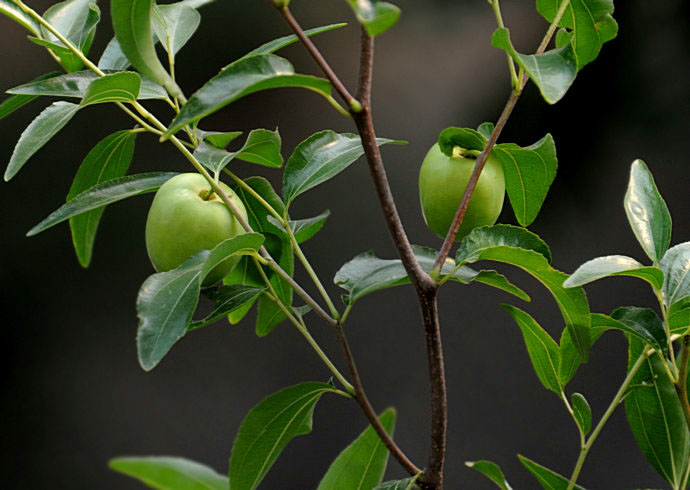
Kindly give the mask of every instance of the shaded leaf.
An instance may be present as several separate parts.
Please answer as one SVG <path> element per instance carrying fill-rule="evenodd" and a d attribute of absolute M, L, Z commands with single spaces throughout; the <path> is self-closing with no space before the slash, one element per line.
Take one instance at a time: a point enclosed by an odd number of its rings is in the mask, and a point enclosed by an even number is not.
<path fill-rule="evenodd" d="M 123 52 L 135 68 L 145 76 L 160 85 L 164 86 L 171 95 L 178 97 L 182 95 L 181 90 L 167 72 L 156 55 L 151 24 L 154 4 L 154 0 L 111 0 L 111 14 L 115 35 Z"/>
<path fill-rule="evenodd" d="M 629 426 L 638 445 L 649 462 L 662 477 L 674 488 L 679 488 L 685 471 L 690 463 L 690 436 L 676 392 L 663 366 L 664 361 L 657 355 L 652 355 L 646 359 L 632 381 L 634 387 L 625 399 L 625 408 Z M 635 364 L 646 345 L 637 339 L 630 339 L 628 370 Z"/>
<path fill-rule="evenodd" d="M 569 483 L 568 479 L 518 454 L 518 457 L 523 466 L 531 472 L 545 490 L 567 490 Z M 580 485 L 574 485 L 573 489 L 580 490 L 584 490 Z"/>
<path fill-rule="evenodd" d="M 282 390 L 266 398 L 253 408 L 244 419 L 234 442 L 230 460 L 230 490 L 252 490 L 257 487 L 287 444 L 295 437 L 310 433 L 312 429 L 312 416 L 315 405 L 323 394 L 334 391 L 331 384 L 310 382 L 296 385 Z"/>
<path fill-rule="evenodd" d="M 583 434 L 587 435 L 591 429 L 592 418 L 591 409 L 585 397 L 579 393 L 574 393 L 571 398 L 571 404 L 574 416 L 579 427 Z"/>
<path fill-rule="evenodd" d="M 536 374 L 545 387 L 560 396 L 563 389 L 560 382 L 558 374 L 558 369 L 560 362 L 560 353 L 558 344 L 552 338 L 530 315 L 519 309 L 502 303 L 502 308 L 512 316 L 522 331 L 526 347 Z"/>
<path fill-rule="evenodd" d="M 83 161 L 73 181 L 66 200 L 70 201 L 83 192 L 96 185 L 125 175 L 129 169 L 134 149 L 136 133 L 129 130 L 124 130 L 113 134 L 100 141 L 88 154 Z M 70 218 L 70 226 L 75 252 L 80 263 L 84 268 L 90 265 L 95 238 L 99 223 L 105 207 L 100 207 Z"/>
<path fill-rule="evenodd" d="M 59 101 L 52 104 L 41 112 L 29 125 L 24 131 L 15 147 L 9 163 L 4 175 L 4 180 L 8 181 L 14 177 L 28 160 L 39 150 L 60 130 L 68 123 L 80 108 L 78 105 L 62 101 Z"/>
<path fill-rule="evenodd" d="M 666 204 L 657 189 L 652 175 L 642 160 L 635 160 L 631 166 L 630 179 L 624 202 L 624 206 L 630 225 L 642 248 L 655 265 L 659 263 L 669 246 L 671 237 L 671 218 Z"/>
<path fill-rule="evenodd" d="M 376 487 L 381 481 L 384 475 L 389 455 L 388 450 L 372 426 L 370 424 L 359 437 L 343 450 L 330 466 L 327 472 L 320 482 L 317 490 L 366 490 Z M 379 420 L 389 435 L 393 435 L 396 418 L 396 411 L 390 407 L 379 416 Z"/>
<path fill-rule="evenodd" d="M 152 25 L 153 30 L 166 51 L 174 57 L 177 53 L 191 38 L 199 26 L 201 19 L 201 15 L 193 8 L 183 3 L 175 3 L 173 4 L 159 5 L 154 8 L 154 13 Z"/>
<path fill-rule="evenodd" d="M 297 220 L 290 220 L 288 223 L 294 235 L 297 242 L 301 244 L 305 242 L 311 238 L 323 228 L 327 219 L 330 215 L 330 210 L 326 210 L 314 218 L 310 218 Z"/>
<path fill-rule="evenodd" d="M 97 65 L 100 70 L 125 70 L 131 66 L 130 61 L 124 53 L 117 38 L 113 37 L 106 46 L 106 47 L 99 60 Z"/>
<path fill-rule="evenodd" d="M 370 36 L 377 36 L 384 33 L 396 24 L 401 14 L 400 9 L 396 6 L 387 2 L 374 0 L 347 0 L 354 12 L 358 20 L 365 28 Z"/>
<path fill-rule="evenodd" d="M 495 146 L 492 154 L 498 158 L 502 165 L 504 173 L 507 193 L 517 220 L 523 226 L 528 226 L 535 220 L 546 198 L 548 192 L 555 178 L 558 165 L 555 144 L 552 135 L 548 134 L 533 145 L 524 148 L 512 143 L 499 144 Z"/>
<path fill-rule="evenodd" d="M 689 333 L 690 325 L 690 296 L 673 304 L 669 310 L 669 319 L 668 319 L 670 330 L 672 334 L 685 334 Z"/>
<path fill-rule="evenodd" d="M 140 76 L 133 72 L 121 72 L 107 75 L 91 82 L 86 90 L 80 105 L 85 106 L 95 104 L 113 102 L 134 102 L 137 100 L 142 81 Z"/>
<path fill-rule="evenodd" d="M 628 329 L 622 328 L 613 323 L 606 325 L 612 328 L 618 328 L 636 337 L 664 355 L 668 354 L 668 342 L 664 326 L 661 320 L 653 310 L 647 308 L 629 307 L 619 308 L 612 312 L 611 318 L 626 325 Z"/>
<path fill-rule="evenodd" d="M 49 96 L 83 98 L 92 82 L 100 78 L 97 74 L 91 71 L 79 71 L 81 72 L 70 73 L 52 77 L 46 80 L 39 80 L 10 89 L 7 93 L 40 96 Z M 167 95 L 164 88 L 143 77 L 138 96 L 138 100 L 155 99 L 165 99 Z M 106 71 L 106 74 L 114 74 L 123 72 Z"/>
<path fill-rule="evenodd" d="M 458 264 L 476 262 L 480 260 L 490 260 L 507 263 L 519 267 L 541 282 L 551 293 L 556 301 L 579 354 L 583 361 L 587 360 L 590 347 L 589 331 L 590 327 L 590 314 L 587 298 L 582 288 L 573 288 L 565 289 L 562 285 L 567 275 L 551 267 L 547 258 L 533 248 L 542 248 L 538 237 L 525 229 L 504 225 L 497 226 L 476 228 L 462 240 L 456 258 Z"/>
<path fill-rule="evenodd" d="M 96 30 L 96 26 L 100 19 L 100 11 L 96 4 L 89 0 L 68 0 L 53 5 L 43 14 L 43 18 L 53 26 L 56 30 L 85 55 L 89 52 Z M 42 25 L 40 37 L 62 49 L 51 48 L 57 55 L 60 63 L 67 72 L 74 72 L 82 69 L 83 63 L 79 57 L 65 46 L 59 39 Z"/>
<path fill-rule="evenodd" d="M 465 128 L 452 127 L 444 129 L 440 134 L 438 141 L 439 147 L 442 153 L 449 157 L 454 155 L 453 151 L 455 147 L 459 147 L 465 150 L 469 150 L 482 151 L 487 144 L 487 140 L 483 134 L 470 128 Z"/>
<path fill-rule="evenodd" d="M 551 50 L 539 55 L 527 55 L 518 53 L 511 43 L 509 30 L 505 28 L 499 28 L 494 33 L 492 39 L 492 46 L 506 51 L 529 76 L 539 89 L 544 99 L 550 104 L 556 103 L 565 95 L 577 76 L 578 61 L 573 46 L 569 45 Z"/>
<path fill-rule="evenodd" d="M 564 287 L 573 287 L 582 286 L 603 278 L 614 276 L 627 276 L 639 278 L 648 282 L 653 288 L 657 290 L 661 289 L 664 279 L 664 275 L 662 271 L 655 267 L 646 267 L 635 259 L 626 256 L 616 255 L 610 255 L 593 259 L 581 265 L 564 283 Z"/>
<path fill-rule="evenodd" d="M 114 179 L 92 187 L 74 197 L 28 232 L 26 236 L 33 236 L 72 217 L 113 203 L 134 196 L 157 191 L 162 184 L 177 174 L 173 173 L 142 173 Z"/>
<path fill-rule="evenodd" d="M 295 74 L 294 67 L 286 60 L 274 55 L 269 54 L 249 57 L 237 61 L 229 65 L 192 95 L 172 122 L 163 137 L 167 138 L 188 124 L 201 119 L 219 110 L 229 104 L 252 93 L 273 88 L 290 87 L 302 87 L 316 92 L 326 97 L 330 97 L 331 85 L 328 80 L 311 76 Z"/>
<path fill-rule="evenodd" d="M 512 490 L 512 487 L 508 484 L 502 471 L 498 465 L 490 461 L 484 460 L 474 462 L 470 461 L 465 463 L 465 465 L 483 474 L 503 490 Z"/>
<path fill-rule="evenodd" d="M 35 35 L 40 35 L 40 26 L 37 21 L 20 9 L 13 0 L 0 0 L 0 13 L 5 15 L 23 26 Z"/>
<path fill-rule="evenodd" d="M 168 457 L 150 456 L 148 457 L 121 457 L 113 459 L 109 462 L 109 467 L 115 471 L 132 477 L 152 488 L 162 490 L 228 490 L 228 478 L 217 473 L 210 468 L 196 462 L 176 457 Z"/>
<path fill-rule="evenodd" d="M 0 120 L 6 117 L 38 97 L 34 95 L 12 95 L 0 103 Z M 33 82 L 41 81 L 52 78 L 60 74 L 60 72 L 51 72 L 41 76 L 32 81 Z M 0 5 L 2 4 L 2 0 L 0 0 Z"/>
<path fill-rule="evenodd" d="M 385 482 L 375 487 L 373 490 L 415 490 L 419 488 L 415 483 L 418 479 L 421 474 L 415 476 L 406 478 L 401 480 L 391 481 Z"/>
<path fill-rule="evenodd" d="M 346 133 L 340 134 L 327 130 L 313 135 L 298 145 L 286 164 L 283 181 L 283 198 L 288 205 L 299 195 L 316 186 L 332 178 L 344 170 L 365 153 L 358 135 Z M 376 140 L 379 146 L 384 144 L 393 143 L 400 144 L 401 142 L 380 138 Z"/>
<path fill-rule="evenodd" d="M 690 242 L 686 242 L 673 247 L 666 252 L 659 265 L 665 277 L 665 281 L 661 292 L 662 298 L 667 307 L 670 307 L 681 300 L 690 296 Z"/>
<path fill-rule="evenodd" d="M 478 126 L 477 131 L 482 135 L 488 140 L 493 132 L 495 128 L 494 124 L 490 122 L 484 122 Z"/>
<path fill-rule="evenodd" d="M 206 136 L 210 143 L 202 142 L 193 153 L 199 162 L 214 172 L 219 172 L 236 158 L 248 162 L 275 168 L 282 166 L 283 160 L 280 152 L 281 148 L 281 139 L 278 131 L 272 131 L 264 129 L 255 129 L 250 132 L 242 148 L 234 152 L 227 151 L 218 146 L 229 139 L 227 135 L 234 136 L 235 133 L 223 133 L 227 136 L 214 135 Z"/>
<path fill-rule="evenodd" d="M 189 327 L 189 331 L 205 327 L 214 323 L 226 316 L 248 304 L 251 305 L 265 289 L 237 284 L 232 285 L 223 286 L 204 293 L 214 304 L 212 312 L 204 318 L 200 320 L 192 322 Z"/>

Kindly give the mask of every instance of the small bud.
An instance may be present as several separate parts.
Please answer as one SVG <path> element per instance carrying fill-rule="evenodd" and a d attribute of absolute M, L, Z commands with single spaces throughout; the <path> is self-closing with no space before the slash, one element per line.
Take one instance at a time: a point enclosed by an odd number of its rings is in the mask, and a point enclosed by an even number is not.
<path fill-rule="evenodd" d="M 272 1 L 276 8 L 278 8 L 283 9 L 281 8 L 286 8 L 289 6 L 290 0 L 272 0 Z"/>

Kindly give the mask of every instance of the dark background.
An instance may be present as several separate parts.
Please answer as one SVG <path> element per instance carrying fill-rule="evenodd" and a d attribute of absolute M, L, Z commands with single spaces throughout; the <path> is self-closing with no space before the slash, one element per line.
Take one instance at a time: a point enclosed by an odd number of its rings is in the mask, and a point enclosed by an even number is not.
<path fill-rule="evenodd" d="M 84 110 L 1 190 L 0 276 L 4 301 L 2 337 L 2 487 L 16 489 L 137 489 L 137 484 L 106 469 L 109 457 L 125 454 L 169 454 L 192 458 L 225 472 L 234 435 L 245 413 L 266 395 L 303 380 L 326 380 L 330 375 L 297 332 L 286 323 L 265 339 L 255 337 L 251 319 L 233 328 L 222 322 L 185 337 L 152 373 L 144 373 L 137 363 L 135 301 L 139 285 L 152 271 L 144 246 L 144 224 L 151 195 L 110 206 L 102 222 L 91 270 L 82 270 L 75 259 L 66 224 L 28 240 L 23 234 L 62 203 L 83 156 L 103 137 L 131 123 L 112 106 Z M 690 135 L 690 4 L 682 0 L 655 1 L 617 1 L 620 34 L 580 76 L 564 100 L 555 107 L 545 105 L 532 85 L 525 92 L 502 138 L 527 146 L 551 131 L 558 145 L 560 171 L 540 216 L 531 228 L 551 244 L 555 266 L 569 272 L 589 258 L 617 252 L 645 259 L 626 223 L 622 202 L 631 160 L 642 157 L 649 165 L 674 217 L 673 243 L 690 240 L 690 209 L 688 202 Z M 374 99 L 378 135 L 410 141 L 409 146 L 383 149 L 391 184 L 412 242 L 438 247 L 441 242 L 425 228 L 418 204 L 417 173 L 426 150 L 447 125 L 472 126 L 498 117 L 509 91 L 504 54 L 488 45 L 495 21 L 485 1 L 398 0 L 404 12 L 398 27 L 378 41 Z M 516 457 L 518 452 L 569 476 L 578 453 L 577 432 L 560 401 L 540 385 L 531 367 L 519 330 L 497 304 L 519 300 L 486 287 L 449 285 L 441 294 L 450 412 L 446 474 L 447 488 L 491 488 L 487 480 L 465 467 L 463 461 L 487 458 L 499 463 L 516 489 L 538 488 Z M 424 466 L 428 453 L 429 401 L 423 336 L 414 292 L 408 286 L 371 295 L 356 306 L 347 329 L 371 400 L 378 411 L 391 404 L 399 410 L 396 439 L 413 460 Z M 372 247 L 381 258 L 395 256 L 364 161 L 304 196 L 294 208 L 293 217 L 309 217 L 328 207 L 334 212 L 322 233 L 304 248 L 327 284 L 343 262 Z M 190 94 L 221 67 L 260 44 L 289 32 L 267 2 L 221 0 L 203 9 L 202 29 L 177 58 L 180 83 Z M 312 93 L 290 89 L 252 95 L 208 119 L 206 129 L 243 130 L 280 127 L 286 157 L 298 142 L 319 130 L 353 131 L 353 126 Z M 314 489 L 332 460 L 366 425 L 356 404 L 325 396 L 316 409 L 313 434 L 293 440 L 265 479 L 262 489 Z M 635 445 L 619 408 L 592 449 L 579 482 L 591 489 L 626 489 L 664 486 Z M 294 0 L 294 9 L 305 28 L 345 20 L 351 26 L 319 37 L 317 42 L 350 88 L 356 79 L 359 34 L 345 1 Z M 623 337 L 612 334 L 597 342 L 591 358 L 568 388 L 586 394 L 597 421 L 625 375 L 626 347 Z M 0 88 L 10 88 L 56 68 L 47 53 L 25 40 L 26 31 L 3 17 L 0 21 Z M 621 305 L 653 305 L 653 298 L 644 283 L 624 278 L 603 281 L 588 288 L 592 311 L 607 312 Z M 504 17 L 521 52 L 532 52 L 547 26 L 530 1 L 504 0 Z M 189 170 L 181 156 L 151 136 L 140 135 L 131 171 Z M 563 324 L 551 298 L 526 275 L 509 269 L 509 276 L 533 294 L 532 304 L 520 304 L 556 336 Z M 8 161 L 19 134 L 48 101 L 42 99 L 0 123 L 0 159 Z M 313 315 L 309 317 L 312 332 L 340 365 L 340 352 L 331 332 Z M 299 45 L 282 51 L 303 73 L 319 73 Z M 96 59 L 112 34 L 106 14 L 91 55 Z M 278 185 L 281 174 L 238 164 L 235 169 L 244 175 L 260 172 Z M 402 468 L 391 458 L 387 477 L 403 477 Z M 501 221 L 515 221 L 507 205 Z M 42 12 L 50 2 L 37 0 L 33 4 Z M 166 107 L 152 105 L 168 118 Z"/>

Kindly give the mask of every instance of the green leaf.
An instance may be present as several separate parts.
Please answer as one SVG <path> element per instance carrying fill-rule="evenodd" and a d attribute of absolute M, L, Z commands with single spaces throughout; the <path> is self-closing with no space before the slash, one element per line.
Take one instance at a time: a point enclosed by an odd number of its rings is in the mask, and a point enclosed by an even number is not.
<path fill-rule="evenodd" d="M 567 275 L 551 267 L 546 256 L 534 248 L 542 249 L 541 240 L 534 234 L 524 229 L 505 225 L 498 226 L 477 228 L 464 238 L 460 245 L 456 258 L 458 264 L 476 262 L 480 260 L 490 260 L 507 263 L 521 268 L 538 280 L 550 291 L 557 303 L 583 362 L 587 360 L 590 347 L 589 331 L 590 327 L 590 316 L 587 298 L 582 288 L 563 289 L 563 283 Z"/>
<path fill-rule="evenodd" d="M 535 220 L 545 200 L 551 185 L 555 179 L 558 163 L 555 144 L 552 136 L 548 134 L 533 145 L 524 148 L 512 143 L 497 144 L 494 148 L 492 154 L 498 158 L 502 165 L 505 177 L 506 188 L 513 210 L 518 221 L 523 226 L 528 226 Z"/>
<path fill-rule="evenodd" d="M 256 324 L 255 328 L 257 336 L 262 337 L 267 335 L 273 331 L 277 325 L 287 318 L 280 307 L 266 295 L 262 295 L 258 300 Z M 272 256 L 277 259 L 281 268 L 291 276 L 294 274 L 294 255 L 290 241 L 285 237 L 274 238 L 274 248 L 267 244 L 267 247 Z M 293 290 L 285 280 L 276 274 L 270 276 L 270 282 L 283 304 L 289 307 L 292 305 L 293 295 Z M 269 239 L 274 237 L 269 235 Z"/>
<path fill-rule="evenodd" d="M 53 5 L 43 14 L 43 18 L 53 26 L 56 30 L 85 55 L 89 52 L 96 31 L 96 27 L 100 19 L 100 10 L 92 0 L 68 0 Z M 52 50 L 58 55 L 60 63 L 67 72 L 74 72 L 82 69 L 83 63 L 76 54 L 70 50 L 42 25 L 40 37 L 64 49 Z"/>
<path fill-rule="evenodd" d="M 365 28 L 370 36 L 377 36 L 384 33 L 391 28 L 397 23 L 401 13 L 398 7 L 387 2 L 374 0 L 347 0 L 354 12 L 358 20 Z"/>
<path fill-rule="evenodd" d="M 603 278 L 614 276 L 627 276 L 639 278 L 648 282 L 653 288 L 657 290 L 661 289 L 664 281 L 664 274 L 658 267 L 646 267 L 635 259 L 626 256 L 616 255 L 610 255 L 593 259 L 581 265 L 564 283 L 564 287 L 573 287 L 582 286 Z"/>
<path fill-rule="evenodd" d="M 168 92 L 175 97 L 180 97 L 183 93 L 162 65 L 156 54 L 151 26 L 154 2 L 153 0 L 111 0 L 111 14 L 115 35 L 123 52 L 136 69 L 151 80 L 165 87 Z"/>
<path fill-rule="evenodd" d="M 502 308 L 511 315 L 521 329 L 531 362 L 538 377 L 545 387 L 560 396 L 563 389 L 560 382 L 558 374 L 558 369 L 560 362 L 560 353 L 558 344 L 552 338 L 530 315 L 519 309 L 502 303 Z"/>
<path fill-rule="evenodd" d="M 206 131 L 197 128 L 196 131 L 198 139 L 203 142 L 207 142 L 218 149 L 222 149 L 227 148 L 228 144 L 243 134 L 241 131 L 226 132 Z"/>
<path fill-rule="evenodd" d="M 577 56 L 579 70 L 597 57 L 603 44 L 617 36 L 617 24 L 611 16 L 614 10 L 613 0 L 571 0 L 558 26 L 567 29 L 572 32 L 572 44 Z M 563 0 L 537 0 L 537 11 L 552 23 Z"/>
<path fill-rule="evenodd" d="M 469 128 L 450 127 L 445 129 L 440 133 L 438 141 L 439 147 L 442 153 L 450 157 L 454 155 L 453 151 L 456 146 L 466 150 L 482 151 L 487 144 L 487 140 L 484 135 L 479 132 Z"/>
<path fill-rule="evenodd" d="M 0 105 L 0 120 L 6 117 L 38 97 L 34 95 L 14 95 L 5 99 Z M 52 78 L 60 74 L 60 72 L 52 72 L 36 78 L 33 82 L 41 81 Z M 2 5 L 2 0 L 0 0 L 0 5 Z"/>
<path fill-rule="evenodd" d="M 375 487 L 373 490 L 415 490 L 419 488 L 415 483 L 419 478 L 421 474 L 415 476 L 406 478 L 405 479 L 385 482 Z"/>
<path fill-rule="evenodd" d="M 242 59 L 257 55 L 271 54 L 300 40 L 295 34 L 273 40 L 260 46 L 241 58 Z M 325 32 L 347 26 L 347 23 L 338 23 L 310 29 L 303 31 L 308 37 Z"/>
<path fill-rule="evenodd" d="M 477 131 L 488 140 L 493 132 L 495 128 L 494 124 L 490 122 L 484 122 L 478 126 Z"/>
<path fill-rule="evenodd" d="M 212 312 L 204 318 L 200 320 L 192 322 L 189 327 L 189 330 L 194 330 L 208 326 L 229 315 L 248 304 L 251 305 L 265 289 L 237 284 L 223 286 L 213 289 L 207 292 L 202 293 L 215 303 Z"/>
<path fill-rule="evenodd" d="M 228 490 L 228 478 L 218 474 L 210 468 L 196 462 L 176 457 L 150 457 L 121 457 L 113 459 L 109 462 L 109 468 L 139 480 L 149 487 L 160 490 Z"/>
<path fill-rule="evenodd" d="M 492 39 L 492 46 L 506 51 L 525 72 L 538 87 L 544 99 L 550 104 L 554 104 L 563 98 L 577 76 L 578 62 L 573 46 L 570 44 L 564 47 L 551 50 L 539 55 L 527 55 L 518 53 L 511 43 L 509 30 L 505 28 L 499 28 L 494 33 Z"/>
<path fill-rule="evenodd" d="M 192 316 L 198 303 L 201 285 L 206 277 L 217 267 L 233 256 L 255 253 L 263 242 L 263 236 L 256 233 L 246 233 L 224 241 L 210 251 L 203 251 L 191 257 L 174 270 L 153 274 L 142 284 L 137 300 L 137 312 L 140 320 L 137 339 L 139 361 L 143 369 L 149 372 L 157 365 L 177 341 L 183 337 L 192 323 Z"/>
<path fill-rule="evenodd" d="M 127 173 L 133 155 L 136 133 L 129 130 L 124 130 L 110 135 L 97 144 L 88 154 L 83 161 L 74 179 L 66 200 L 70 201 L 89 188 L 115 178 L 122 177 Z M 74 247 L 80 264 L 85 268 L 90 265 L 95 238 L 99 223 L 105 207 L 102 207 L 70 218 L 70 225 Z"/>
<path fill-rule="evenodd" d="M 283 159 L 281 153 L 281 139 L 278 131 L 272 131 L 264 129 L 252 130 L 244 144 L 238 151 L 230 152 L 218 147 L 218 143 L 224 143 L 227 138 L 211 135 L 207 137 L 210 143 L 202 142 L 195 151 L 194 155 L 204 166 L 215 172 L 219 172 L 236 158 L 248 162 L 275 168 L 282 167 Z M 235 133 L 226 133 L 233 135 Z"/>
<path fill-rule="evenodd" d="M 251 257 L 243 256 L 233 270 L 223 279 L 223 284 L 228 285 L 243 285 L 252 286 L 261 289 L 265 288 L 265 284 Z M 233 311 L 228 314 L 228 319 L 231 324 L 237 324 L 244 318 L 258 298 L 253 299 L 255 300 L 250 301 L 243 306 Z"/>
<path fill-rule="evenodd" d="M 83 98 L 91 84 L 100 78 L 97 74 L 91 71 L 80 71 L 82 72 L 71 73 L 32 82 L 14 88 L 7 91 L 8 93 L 17 94 L 22 94 L 36 96 L 49 96 Z M 140 89 L 138 96 L 138 100 L 155 99 L 165 99 L 167 95 L 164 88 L 156 84 L 145 78 L 142 78 Z M 114 74 L 123 72 L 106 71 L 107 74 Z"/>
<path fill-rule="evenodd" d="M 662 298 L 667 307 L 671 307 L 676 303 L 690 296 L 690 242 L 686 242 L 670 248 L 661 260 L 659 266 L 665 277 L 664 285 L 661 291 Z"/>
<path fill-rule="evenodd" d="M 140 76 L 136 73 L 132 72 L 119 72 L 99 78 L 90 83 L 85 93 L 80 105 L 84 106 L 102 103 L 116 102 L 131 103 L 137 100 L 142 81 Z"/>
<path fill-rule="evenodd" d="M 146 371 L 152 370 L 169 351 L 176 342 L 184 336 L 191 321 L 199 299 L 202 269 L 210 251 L 203 251 L 191 257 L 174 270 L 153 274 L 142 284 L 137 299 L 137 312 L 139 319 L 139 326 L 137 336 L 137 348 L 140 365 Z"/>
<path fill-rule="evenodd" d="M 117 38 L 113 37 L 108 43 L 97 64 L 98 68 L 104 71 L 107 70 L 127 70 L 131 65 L 129 60 L 122 50 Z"/>
<path fill-rule="evenodd" d="M 670 330 L 672 334 L 681 334 L 683 335 L 689 333 L 690 327 L 690 296 L 673 304 L 669 310 L 669 319 L 668 319 Z"/>
<path fill-rule="evenodd" d="M 40 26 L 37 21 L 20 9 L 13 0 L 0 0 L 0 14 L 3 14 L 20 24 L 37 36 L 40 35 Z"/>
<path fill-rule="evenodd" d="M 314 134 L 298 145 L 286 164 L 283 181 L 283 196 L 287 206 L 299 195 L 332 178 L 344 170 L 365 153 L 358 135 L 346 133 L 340 134 L 327 130 Z M 379 138 L 376 141 L 379 146 L 391 143 L 400 144 L 402 142 Z"/>
<path fill-rule="evenodd" d="M 266 398 L 251 410 L 242 423 L 234 443 L 230 460 L 230 490 L 252 490 L 257 487 L 287 444 L 295 437 L 310 433 L 312 429 L 312 416 L 315 405 L 324 393 L 335 392 L 331 384 L 310 382 L 286 388 Z"/>
<path fill-rule="evenodd" d="M 269 89 L 285 87 L 302 87 L 316 92 L 327 98 L 331 97 L 331 84 L 327 80 L 312 76 L 295 74 L 293 66 L 286 60 L 273 54 L 253 56 L 236 61 L 226 67 L 197 91 L 191 97 L 171 123 L 163 138 L 168 138 L 186 125 L 199 120 L 217 111 L 231 103 L 241 98 L 256 92 Z"/>
<path fill-rule="evenodd" d="M 59 101 L 52 104 L 41 112 L 29 125 L 24 131 L 14 149 L 14 151 L 4 175 L 4 180 L 8 181 L 13 178 L 30 158 L 39 150 L 61 129 L 68 123 L 80 108 L 78 105 L 62 101 Z"/>
<path fill-rule="evenodd" d="M 598 328 L 615 329 L 620 330 L 641 340 L 659 352 L 664 354 L 668 353 L 668 346 L 666 334 L 663 324 L 655 312 L 647 308 L 629 307 L 619 308 L 612 312 L 611 317 L 600 316 Z"/>
<path fill-rule="evenodd" d="M 314 218 L 310 218 L 297 220 L 290 220 L 288 223 L 298 243 L 303 243 L 310 239 L 323 228 L 327 219 L 330 215 L 330 210 L 326 210 Z"/>
<path fill-rule="evenodd" d="M 366 490 L 376 487 L 381 481 L 384 475 L 389 455 L 388 450 L 372 426 L 370 425 L 360 436 L 341 452 L 331 465 L 319 484 L 318 490 Z M 396 418 L 396 411 L 390 407 L 379 416 L 379 420 L 389 435 L 393 435 Z"/>
<path fill-rule="evenodd" d="M 411 283 L 410 279 L 400 259 L 387 260 L 376 257 L 372 251 L 368 251 L 357 256 L 342 266 L 336 274 L 334 280 L 335 284 L 350 292 L 344 299 L 348 304 L 366 295 L 379 290 Z M 495 271 L 475 271 L 468 267 L 462 266 L 456 270 L 455 263 L 448 259 L 442 269 L 441 278 L 450 275 L 449 280 L 466 284 L 476 281 L 498 288 L 529 301 L 529 296 Z M 431 271 L 438 252 L 429 248 L 417 246 L 412 246 L 416 257 L 421 267 L 427 272 Z"/>
<path fill-rule="evenodd" d="M 585 397 L 579 393 L 574 393 L 571 397 L 571 404 L 574 417 L 580 429 L 584 435 L 587 435 L 591 429 L 592 418 L 591 409 Z"/>
<path fill-rule="evenodd" d="M 498 465 L 490 461 L 484 460 L 474 462 L 470 461 L 465 463 L 465 465 L 483 474 L 503 490 L 512 490 L 512 487 L 508 484 L 502 471 Z"/>
<path fill-rule="evenodd" d="M 655 265 L 659 263 L 669 247 L 671 236 L 671 217 L 667 207 L 656 186 L 652 174 L 642 160 L 635 160 L 631 166 L 630 179 L 624 202 L 624 206 L 630 225 L 642 248 Z"/>
<path fill-rule="evenodd" d="M 94 186 L 77 195 L 54 212 L 28 232 L 26 236 L 33 236 L 70 218 L 92 210 L 100 208 L 121 200 L 138 195 L 157 191 L 162 184 L 177 174 L 173 173 L 156 173 L 144 173 L 113 179 Z"/>
<path fill-rule="evenodd" d="M 271 223 L 268 219 L 269 213 L 262 203 L 243 187 L 237 184 L 231 186 L 234 191 L 241 199 L 247 209 L 248 219 L 249 223 L 253 230 L 262 233 L 270 233 L 280 237 L 283 233 L 281 228 Z M 281 199 L 275 191 L 269 181 L 262 177 L 251 177 L 244 180 L 245 184 L 249 187 L 274 209 L 281 217 L 285 211 L 285 206 Z"/>
<path fill-rule="evenodd" d="M 661 476 L 675 488 L 681 488 L 682 477 L 690 461 L 690 436 L 676 392 L 663 366 L 664 361 L 656 354 L 646 359 L 632 381 L 634 387 L 625 399 L 625 409 L 629 425 L 638 445 L 649 462 Z M 628 371 L 635 364 L 645 348 L 644 342 L 630 338 Z"/>
<path fill-rule="evenodd" d="M 518 455 L 518 457 L 523 466 L 531 472 L 545 490 L 567 490 L 569 483 L 568 479 L 532 461 L 525 457 Z M 584 490 L 580 485 L 574 485 L 573 489 L 580 490 Z"/>
<path fill-rule="evenodd" d="M 166 5 L 159 5 L 154 8 L 154 13 L 152 25 L 154 32 L 165 49 L 173 58 L 179 51 L 191 38 L 196 31 L 201 21 L 201 15 L 193 8 L 182 3 L 175 3 Z"/>

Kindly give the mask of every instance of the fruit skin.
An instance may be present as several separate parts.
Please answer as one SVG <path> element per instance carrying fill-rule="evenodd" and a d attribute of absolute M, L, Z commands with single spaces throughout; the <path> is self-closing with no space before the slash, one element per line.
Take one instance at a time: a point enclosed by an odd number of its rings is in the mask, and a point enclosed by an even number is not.
<path fill-rule="evenodd" d="M 191 256 L 203 250 L 210 250 L 223 241 L 246 232 L 236 217 L 232 215 L 218 195 L 214 194 L 210 200 L 203 199 L 212 188 L 201 174 L 187 173 L 175 176 L 163 184 L 156 194 L 148 214 L 145 233 L 147 249 L 150 260 L 158 272 L 165 272 L 176 268 Z M 203 282 L 204 286 L 212 285 L 219 281 L 233 269 L 240 259 L 239 255 L 223 262 L 212 271 Z M 240 199 L 226 184 L 219 184 L 246 220 L 247 216 L 246 210 Z"/>
<path fill-rule="evenodd" d="M 451 225 L 476 163 L 476 159 L 457 156 L 449 157 L 442 153 L 437 142 L 433 145 L 425 157 L 420 171 L 419 180 L 420 198 L 423 214 L 428 227 L 439 236 L 445 237 Z M 476 227 L 494 225 L 502 209 L 505 195 L 505 181 L 501 162 L 492 155 L 488 160 L 481 174 L 456 238 L 456 242 L 460 240 Z"/>

